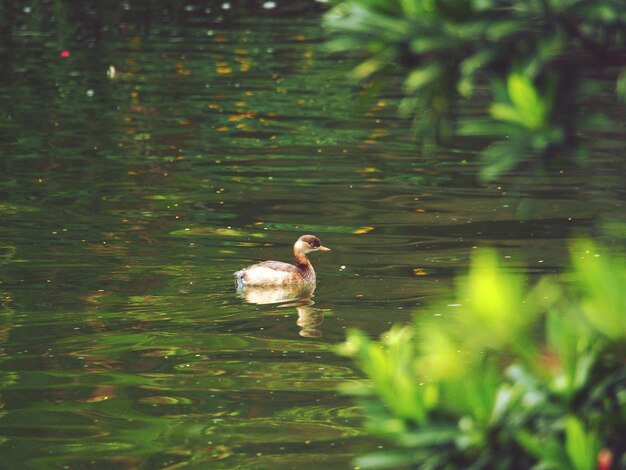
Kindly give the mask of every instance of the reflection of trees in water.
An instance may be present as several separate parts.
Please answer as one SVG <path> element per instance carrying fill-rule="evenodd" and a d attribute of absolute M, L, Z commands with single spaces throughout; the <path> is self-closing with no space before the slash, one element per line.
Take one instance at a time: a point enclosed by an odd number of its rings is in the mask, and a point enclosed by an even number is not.
<path fill-rule="evenodd" d="M 296 285 L 274 286 L 268 286 L 264 287 L 239 285 L 237 290 L 240 296 L 248 303 L 260 305 L 269 305 L 276 304 L 277 308 L 288 308 L 293 307 L 296 309 L 298 316 L 296 323 L 301 329 L 299 333 L 301 337 L 318 338 L 322 336 L 321 331 L 317 327 L 323 323 L 324 319 L 322 310 L 312 307 L 314 304 L 312 297 L 315 290 L 315 284 Z"/>

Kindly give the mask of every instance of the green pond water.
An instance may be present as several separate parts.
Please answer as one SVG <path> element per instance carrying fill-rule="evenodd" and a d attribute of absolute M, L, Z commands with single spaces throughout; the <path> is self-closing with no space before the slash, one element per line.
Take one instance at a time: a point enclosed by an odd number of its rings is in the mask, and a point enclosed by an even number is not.
<path fill-rule="evenodd" d="M 94 0 L 71 8 L 63 2 L 2 2 L 0 92 L 0 451 L 3 468 L 131 469 L 142 468 L 291 469 L 351 468 L 350 459 L 387 445 L 364 434 L 358 407 L 337 392 L 338 384 L 361 376 L 352 363 L 333 352 L 349 328 L 358 327 L 376 337 L 396 322 L 407 323 L 413 314 L 446 316 L 457 303 L 449 291 L 477 246 L 497 246 L 510 270 L 533 276 L 560 272 L 567 267 L 567 239 L 583 232 L 611 241 L 599 228 L 604 221 L 624 220 L 624 129 L 610 129 L 595 138 L 592 163 L 583 169 L 567 164 L 530 182 L 515 174 L 490 184 L 478 183 L 476 154 L 486 142 L 469 138 L 445 151 L 424 155 L 411 135 L 410 123 L 395 116 L 398 96 L 389 91 L 378 100 L 360 103 L 341 59 L 324 54 L 320 18 L 324 7 L 314 2 L 121 2 L 111 9 Z M 258 260 L 290 260 L 293 241 L 304 232 L 317 235 L 332 251 L 311 256 L 319 278 L 314 292 L 271 290 L 237 292 L 232 272 Z"/>

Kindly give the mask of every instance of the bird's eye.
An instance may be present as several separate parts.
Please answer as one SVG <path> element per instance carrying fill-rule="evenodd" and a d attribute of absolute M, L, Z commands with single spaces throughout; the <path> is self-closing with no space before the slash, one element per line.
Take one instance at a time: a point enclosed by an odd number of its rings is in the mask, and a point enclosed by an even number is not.
<path fill-rule="evenodd" d="M 310 242 L 310 245 L 315 248 L 316 248 L 320 246 L 320 242 L 318 240 L 314 240 Z"/>

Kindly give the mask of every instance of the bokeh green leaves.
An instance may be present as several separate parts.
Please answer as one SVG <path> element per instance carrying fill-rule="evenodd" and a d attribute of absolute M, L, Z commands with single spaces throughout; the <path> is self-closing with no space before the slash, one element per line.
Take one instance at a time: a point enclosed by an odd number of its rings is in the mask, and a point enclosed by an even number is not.
<path fill-rule="evenodd" d="M 365 468 L 397 468 L 400 464 L 418 468 L 554 468 L 596 469 L 601 460 L 624 464 L 626 445 L 619 436 L 626 435 L 626 363 L 626 330 L 624 321 L 626 265 L 623 258 L 602 250 L 586 239 L 572 244 L 572 271 L 563 279 L 543 278 L 530 287 L 523 277 L 503 268 L 495 250 L 480 250 L 474 257 L 468 274 L 459 278 L 455 314 L 429 318 L 417 317 L 413 325 L 394 327 L 378 341 L 370 339 L 361 331 L 351 331 L 340 352 L 353 358 L 369 379 L 346 387 L 345 391 L 357 395 L 365 410 L 370 430 L 393 441 L 399 449 L 362 457 L 357 464 Z"/>
<path fill-rule="evenodd" d="M 329 36 L 328 47 L 332 52 L 347 54 L 357 62 L 352 74 L 353 78 L 379 84 L 369 89 L 381 90 L 380 82 L 388 82 L 397 90 L 397 80 L 388 80 L 392 75 L 403 78 L 401 113 L 413 118 L 418 136 L 425 142 L 438 142 L 443 135 L 490 135 L 493 143 L 484 149 L 482 178 L 487 181 L 528 160 L 540 163 L 559 152 L 583 149 L 578 135 L 593 123 L 590 106 L 603 80 L 615 80 L 616 95 L 624 100 L 626 85 L 623 63 L 626 38 L 626 3 L 616 0 L 603 0 L 594 2 L 561 0 L 533 1 L 509 0 L 338 0 L 325 16 L 325 25 Z M 475 112 L 458 112 L 459 102 L 465 102 L 471 111 L 475 96 L 492 103 L 482 110 L 488 119 L 478 119 Z"/>

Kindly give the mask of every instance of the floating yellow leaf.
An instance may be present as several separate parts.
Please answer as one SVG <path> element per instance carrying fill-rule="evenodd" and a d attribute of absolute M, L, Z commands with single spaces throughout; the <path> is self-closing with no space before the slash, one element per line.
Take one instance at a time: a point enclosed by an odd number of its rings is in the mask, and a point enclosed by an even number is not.
<path fill-rule="evenodd" d="M 256 113 L 252 112 L 253 111 L 248 111 L 248 112 L 232 115 L 229 119 L 230 122 L 237 122 L 242 120 L 243 119 L 250 119 L 256 116 Z"/>
<path fill-rule="evenodd" d="M 185 76 L 187 76 L 191 74 L 191 71 L 187 69 L 185 69 L 183 64 L 179 63 L 175 65 L 176 71 L 177 69 L 177 74 Z"/>
<path fill-rule="evenodd" d="M 366 167 L 359 170 L 357 171 L 360 173 L 373 173 L 378 171 L 379 170 L 373 167 Z"/>
<path fill-rule="evenodd" d="M 426 276 L 427 274 L 428 273 L 421 268 L 415 268 L 414 267 L 413 272 L 416 276 Z"/>
<path fill-rule="evenodd" d="M 385 129 L 381 128 L 377 128 L 373 130 L 370 136 L 370 138 L 375 138 L 385 136 L 387 135 L 387 131 Z"/>
<path fill-rule="evenodd" d="M 365 226 L 355 230 L 353 233 L 356 234 L 365 234 L 370 232 L 374 230 L 374 227 L 369 226 Z"/>

